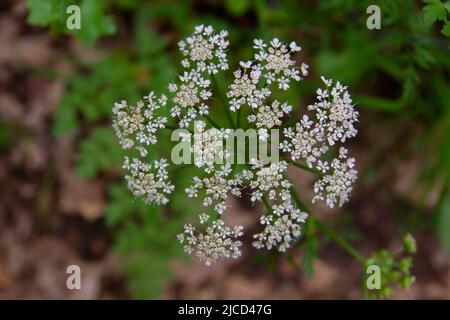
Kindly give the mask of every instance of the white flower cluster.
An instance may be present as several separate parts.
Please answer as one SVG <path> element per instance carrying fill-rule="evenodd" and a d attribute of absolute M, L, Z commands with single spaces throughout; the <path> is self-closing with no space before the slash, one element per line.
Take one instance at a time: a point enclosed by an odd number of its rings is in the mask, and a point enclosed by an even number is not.
<path fill-rule="evenodd" d="M 347 149 L 340 146 L 338 155 L 333 159 L 329 160 L 337 144 L 344 143 L 358 133 L 355 127 L 358 117 L 347 88 L 338 82 L 322 78 L 326 88 L 317 90 L 317 102 L 307 107 L 313 116 L 304 115 L 295 125 L 283 129 L 284 138 L 278 149 L 291 159 L 268 163 L 253 158 L 244 168 L 227 162 L 235 151 L 224 148 L 224 143 L 230 136 L 230 129 L 219 128 L 209 116 L 209 106 L 212 95 L 212 77 L 221 70 L 228 70 L 226 51 L 228 44 L 226 31 L 215 32 L 211 26 L 196 26 L 193 36 L 179 42 L 179 49 L 184 57 L 181 64 L 184 69 L 176 82 L 169 84 L 168 89 L 171 94 L 169 99 L 163 95 L 158 98 L 152 92 L 133 108 L 123 101 L 115 105 L 113 126 L 121 144 L 124 149 L 136 148 L 142 157 L 147 157 L 147 147 L 157 142 L 157 130 L 166 127 L 168 119 L 158 115 L 158 108 L 168 107 L 177 127 L 189 129 L 179 135 L 184 142 L 189 141 L 191 151 L 194 155 L 194 165 L 202 170 L 185 191 L 189 198 L 202 197 L 205 210 L 213 211 L 217 218 L 210 222 L 210 215 L 205 213 L 199 214 L 200 230 L 189 224 L 184 225 L 184 232 L 177 237 L 187 253 L 192 253 L 208 265 L 222 258 L 239 258 L 242 244 L 237 238 L 243 234 L 243 226 L 227 227 L 221 218 L 227 207 L 228 198 L 232 195 L 240 198 L 247 186 L 252 202 L 262 202 L 268 211 L 259 219 L 263 230 L 253 236 L 253 246 L 257 248 L 276 249 L 283 252 L 289 249 L 299 237 L 308 214 L 297 208 L 292 197 L 292 184 L 287 177 L 287 169 L 290 164 L 302 166 L 297 160 L 304 161 L 313 172 L 319 172 L 320 178 L 314 185 L 315 195 L 312 202 L 321 200 L 331 207 L 343 205 L 348 199 L 357 175 L 354 158 L 347 158 Z M 276 142 L 267 131 L 283 127 L 283 121 L 292 111 L 293 107 L 287 102 L 283 103 L 271 98 L 273 90 L 288 90 L 292 82 L 302 80 L 308 73 L 308 66 L 304 63 L 297 67 L 293 55 L 302 49 L 294 42 L 286 44 L 275 38 L 269 44 L 259 39 L 254 40 L 255 53 L 252 61 L 241 61 L 226 92 L 225 111 L 238 112 L 244 106 L 249 108 L 250 113 L 242 113 L 251 128 L 258 130 L 258 138 L 270 145 Z M 127 172 L 128 187 L 136 197 L 142 197 L 146 203 L 165 205 L 169 200 L 167 196 L 175 190 L 168 178 L 168 162 L 164 159 L 148 163 L 135 157 L 131 161 L 126 157 L 123 167 Z"/>
<path fill-rule="evenodd" d="M 189 69 L 193 63 L 197 66 L 193 69 L 199 72 L 207 71 L 210 74 L 215 74 L 220 70 L 228 70 L 228 63 L 225 51 L 229 44 L 225 37 L 229 36 L 227 31 L 223 30 L 218 34 L 215 34 L 212 26 L 199 25 L 195 27 L 194 34 L 186 39 L 178 43 L 180 51 L 187 58 L 182 61 L 183 67 Z"/>
<path fill-rule="evenodd" d="M 276 99 L 271 105 L 264 105 L 259 108 L 257 114 L 252 114 L 248 116 L 248 121 L 256 123 L 256 128 L 263 128 L 270 129 L 274 127 L 280 126 L 282 123 L 282 117 L 288 114 L 292 111 L 292 106 L 287 103 L 280 104 Z"/>
<path fill-rule="evenodd" d="M 158 161 L 154 160 L 153 165 L 145 163 L 134 157 L 131 161 L 128 157 L 126 157 L 122 168 L 128 171 L 128 174 L 124 177 L 128 183 L 128 187 L 132 192 L 135 197 L 142 197 L 147 204 L 152 204 L 163 205 L 167 204 L 169 200 L 166 195 L 173 193 L 174 187 L 168 180 L 168 174 L 167 170 L 168 164 L 167 160 L 163 158 Z"/>
<path fill-rule="evenodd" d="M 359 113 L 355 109 L 351 98 L 346 86 L 344 86 L 338 81 L 333 85 L 333 80 L 328 80 L 322 77 L 322 81 L 326 84 L 326 89 L 317 89 L 317 102 L 313 105 L 308 106 L 309 110 L 315 111 L 318 122 L 318 127 L 325 129 L 327 139 L 330 146 L 339 141 L 343 143 L 349 138 L 356 136 L 357 131 L 354 125 L 358 120 Z"/>
<path fill-rule="evenodd" d="M 180 243 L 185 244 L 184 249 L 186 253 L 193 254 L 206 264 L 208 266 L 222 258 L 231 258 L 236 259 L 241 256 L 240 246 L 242 246 L 242 242 L 236 239 L 243 235 L 243 228 L 241 225 L 237 225 L 232 228 L 226 226 L 223 220 L 218 219 L 207 225 L 209 217 L 206 213 L 199 215 L 200 224 L 205 226 L 205 231 L 203 232 L 196 230 L 196 228 L 190 224 L 186 224 L 184 227 L 184 233 L 178 235 L 178 239 Z"/>
<path fill-rule="evenodd" d="M 257 69 L 262 71 L 267 84 L 270 84 L 277 81 L 279 89 L 286 90 L 290 87 L 290 80 L 299 81 L 308 74 L 308 67 L 304 62 L 301 66 L 300 70 L 294 67 L 295 61 L 291 59 L 291 54 L 302 50 L 295 42 L 291 42 L 288 46 L 275 37 L 270 43 L 269 47 L 262 39 L 254 39 L 254 48 L 259 51 L 254 56 L 256 63 Z"/>
<path fill-rule="evenodd" d="M 276 100 L 270 105 L 264 105 L 258 108 L 256 114 L 252 114 L 247 117 L 250 124 L 251 123 L 255 123 L 258 130 L 258 134 L 259 140 L 263 141 L 267 140 L 269 135 L 268 130 L 281 125 L 283 117 L 291 112 L 292 108 L 289 104 L 283 103 L 280 107 L 280 103 Z"/>
<path fill-rule="evenodd" d="M 260 70 L 256 67 L 247 74 L 246 69 L 244 73 L 239 69 L 233 73 L 235 78 L 229 89 L 230 89 L 227 93 L 227 97 L 231 98 L 230 102 L 230 110 L 235 111 L 240 109 L 242 105 L 246 104 L 255 109 L 262 105 L 267 97 L 270 96 L 271 91 L 267 88 L 258 89 L 257 86 L 259 82 L 261 74 Z"/>
<path fill-rule="evenodd" d="M 291 80 L 300 81 L 302 77 L 307 75 L 308 66 L 303 63 L 299 71 L 295 66 L 295 62 L 291 57 L 292 53 L 302 50 L 294 41 L 288 46 L 275 38 L 271 42 L 267 50 L 267 45 L 263 40 L 257 39 L 254 40 L 254 48 L 258 50 L 254 56 L 254 60 L 240 63 L 241 69 L 236 70 L 234 73 L 235 78 L 227 93 L 227 97 L 232 99 L 230 101 L 230 110 L 235 111 L 239 109 L 242 105 L 246 104 L 254 110 L 264 105 L 265 100 L 272 94 L 269 85 L 277 81 L 279 89 L 288 90 Z"/>
<path fill-rule="evenodd" d="M 341 206 L 348 201 L 352 188 L 353 183 L 356 181 L 357 175 L 357 171 L 354 169 L 355 165 L 355 158 L 347 158 L 347 149 L 341 147 L 339 151 L 339 156 L 332 160 L 330 167 L 331 172 L 323 177 L 315 183 L 314 188 L 316 195 L 313 199 L 313 203 L 317 200 L 325 200 L 327 205 L 332 208 L 337 204 Z"/>
<path fill-rule="evenodd" d="M 193 178 L 194 184 L 187 188 L 186 189 L 186 193 L 189 198 L 198 197 L 198 191 L 204 189 L 205 193 L 203 204 L 206 207 L 210 206 L 214 204 L 214 210 L 220 214 L 224 212 L 226 208 L 226 201 L 230 193 L 240 198 L 241 194 L 240 189 L 243 183 L 243 178 L 242 174 L 236 174 L 234 178 L 231 177 L 231 166 L 228 164 L 223 166 L 220 170 L 215 171 L 212 176 L 206 177 L 202 179 L 195 177 Z"/>
<path fill-rule="evenodd" d="M 306 221 L 308 214 L 296 208 L 291 204 L 290 200 L 287 200 L 282 203 L 277 205 L 276 204 L 272 206 L 272 212 L 262 216 L 260 219 L 260 223 L 265 227 L 262 232 L 253 236 L 254 240 L 253 245 L 255 248 L 260 249 L 265 247 L 269 250 L 276 248 L 281 252 L 285 252 L 298 238 L 301 234 L 301 230 L 302 226 Z"/>
<path fill-rule="evenodd" d="M 200 25 L 196 27 L 193 35 L 185 40 L 179 42 L 179 47 L 180 51 L 186 58 L 181 61 L 182 65 L 185 69 L 183 75 L 179 76 L 180 84 L 170 83 L 168 89 L 174 96 L 172 100 L 173 104 L 171 111 L 171 116 L 180 118 L 179 125 L 182 128 L 188 127 L 192 121 L 203 115 L 207 115 L 209 112 L 207 101 L 212 95 L 210 88 L 211 83 L 210 76 L 217 73 L 220 70 L 224 70 L 228 69 L 227 57 L 225 51 L 229 44 L 226 38 L 228 33 L 224 30 L 216 34 L 211 26 Z"/>
<path fill-rule="evenodd" d="M 313 167 L 320 157 L 328 151 L 329 149 L 328 145 L 324 144 L 325 138 L 324 132 L 321 127 L 313 126 L 314 122 L 309 119 L 307 115 L 304 115 L 302 120 L 296 123 L 294 129 L 290 127 L 284 129 L 283 132 L 286 139 L 280 145 L 281 150 L 290 154 L 291 159 L 295 161 L 300 159 L 304 159 L 309 167 Z"/>
<path fill-rule="evenodd" d="M 148 96 L 138 102 L 136 106 L 129 106 L 126 101 L 123 101 L 116 103 L 112 110 L 115 117 L 113 120 L 113 127 L 121 145 L 125 149 L 129 149 L 137 144 L 136 149 L 140 152 L 141 156 L 147 156 L 147 149 L 144 147 L 151 144 L 155 144 L 157 141 L 156 133 L 158 128 L 164 128 L 168 118 L 161 116 L 156 116 L 155 111 L 161 107 L 166 106 L 167 100 L 166 96 L 162 95 L 158 99 L 152 90 Z"/>
<path fill-rule="evenodd" d="M 313 111 L 315 122 L 306 115 L 293 127 L 285 128 L 283 132 L 286 139 L 280 145 L 280 150 L 287 153 L 293 161 L 303 159 L 310 168 L 314 168 L 321 172 L 324 176 L 315 183 L 314 190 L 316 195 L 312 201 L 325 200 L 327 205 L 332 208 L 336 205 L 341 206 L 348 201 L 352 186 L 357 176 L 357 172 L 354 168 L 355 158 L 347 158 L 347 149 L 340 147 L 338 157 L 334 159 L 330 163 L 322 158 L 337 142 L 345 142 L 356 135 L 357 131 L 354 126 L 358 119 L 358 113 L 355 109 L 350 96 L 346 87 L 337 82 L 333 85 L 333 81 L 322 78 L 327 88 L 317 90 L 317 100 L 315 104 L 308 106 L 308 110 Z"/>
<path fill-rule="evenodd" d="M 262 162 L 256 159 L 251 159 L 251 170 L 245 170 L 243 173 L 244 178 L 250 181 L 249 185 L 252 190 L 251 199 L 253 202 L 258 201 L 262 201 L 263 194 L 267 194 L 270 200 L 277 200 L 283 195 L 290 192 L 288 190 L 291 186 L 289 180 L 285 179 L 284 174 L 287 169 L 287 164 L 284 160 L 276 163 L 272 163 L 268 166 L 264 166 Z"/>
<path fill-rule="evenodd" d="M 224 147 L 224 140 L 228 138 L 230 129 L 223 129 L 212 128 L 206 129 L 206 123 L 203 121 L 195 121 L 195 130 L 193 135 L 194 139 L 191 150 L 194 155 L 194 164 L 198 167 L 203 167 L 206 173 L 210 173 L 214 171 L 214 164 L 220 161 L 224 162 L 230 155 Z"/>

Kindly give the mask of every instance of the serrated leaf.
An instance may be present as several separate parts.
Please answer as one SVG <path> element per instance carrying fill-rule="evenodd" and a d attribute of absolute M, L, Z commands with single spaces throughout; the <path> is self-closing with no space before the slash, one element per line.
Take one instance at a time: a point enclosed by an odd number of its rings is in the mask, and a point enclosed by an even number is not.
<path fill-rule="evenodd" d="M 450 13 L 450 1 L 448 1 L 444 3 L 444 6 L 449 13 Z"/>
<path fill-rule="evenodd" d="M 450 22 L 447 22 L 443 27 L 441 30 L 441 33 L 446 36 L 449 37 L 450 37 Z"/>
<path fill-rule="evenodd" d="M 446 18 L 446 10 L 443 4 L 439 1 L 434 1 L 427 5 L 423 8 L 424 14 L 424 19 L 425 23 L 430 24 L 431 24 L 438 20 L 445 20 Z"/>

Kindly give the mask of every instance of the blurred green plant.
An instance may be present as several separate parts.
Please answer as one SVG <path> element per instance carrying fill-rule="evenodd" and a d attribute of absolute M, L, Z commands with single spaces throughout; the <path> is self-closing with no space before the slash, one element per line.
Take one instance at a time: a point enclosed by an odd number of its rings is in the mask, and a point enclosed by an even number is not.
<path fill-rule="evenodd" d="M 415 277 L 411 275 L 412 261 L 411 255 L 416 253 L 416 244 L 414 239 L 410 234 L 408 234 L 404 237 L 402 250 L 393 255 L 386 250 L 381 250 L 374 253 L 365 261 L 365 271 L 371 266 L 378 266 L 381 272 L 380 277 L 380 289 L 368 289 L 367 280 L 362 284 L 364 289 L 366 299 L 387 298 L 392 296 L 396 285 L 400 285 L 401 288 L 408 288 L 415 282 Z"/>
<path fill-rule="evenodd" d="M 423 9 L 424 13 L 424 17 L 425 23 L 429 24 L 433 24 L 437 21 L 443 21 L 443 26 L 441 32 L 444 36 L 450 37 L 450 20 L 447 18 L 450 13 L 450 0 L 444 3 L 440 0 L 422 0 L 426 4 Z"/>
<path fill-rule="evenodd" d="M 87 45 L 93 45 L 99 37 L 107 35 L 112 35 L 116 33 L 116 25 L 114 21 L 113 16 L 105 14 L 107 7 L 111 2 L 108 0 L 82 0 L 78 1 L 68 0 L 26 0 L 29 11 L 28 23 L 40 26 L 49 26 L 53 33 L 57 33 L 74 34 Z M 69 15 L 66 11 L 69 6 L 77 3 L 81 8 L 81 28 L 70 30 L 66 27 L 66 21 Z"/>

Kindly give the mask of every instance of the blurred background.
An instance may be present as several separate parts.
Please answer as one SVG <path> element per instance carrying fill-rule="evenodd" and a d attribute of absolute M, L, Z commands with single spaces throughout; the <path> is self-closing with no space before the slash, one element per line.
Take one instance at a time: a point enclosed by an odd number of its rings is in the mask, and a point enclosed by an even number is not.
<path fill-rule="evenodd" d="M 255 38 L 269 39 L 276 37 L 288 42 L 294 40 L 304 48 L 298 58 L 310 65 L 311 75 L 298 85 L 292 86 L 287 97 L 299 116 L 314 99 L 321 74 L 347 84 L 360 112 L 359 135 L 350 142 L 349 149 L 357 160 L 359 177 L 349 203 L 344 208 L 329 210 L 320 205 L 312 205 L 312 213 L 367 256 L 381 249 L 396 251 L 401 245 L 402 235 L 410 231 L 416 239 L 418 248 L 412 272 L 417 282 L 408 290 L 397 290 L 393 298 L 450 299 L 450 293 L 450 37 L 450 2 L 435 0 L 420 1 L 332 0 L 327 1 L 201 0 L 174 1 L 102 0 L 2 0 L 0 4 L 0 299 L 41 299 L 115 299 L 119 298 L 266 299 L 361 299 L 361 265 L 327 237 L 313 230 L 287 255 L 259 252 L 246 245 L 242 259 L 217 264 L 208 268 L 186 257 L 175 238 L 184 223 L 196 216 L 201 204 L 184 196 L 184 187 L 194 173 L 187 168 L 172 178 L 178 188 L 166 209 L 146 206 L 127 191 L 120 167 L 123 155 L 111 128 L 111 106 L 122 98 L 134 103 L 151 90 L 164 91 L 180 69 L 177 42 L 191 33 L 196 24 L 208 24 L 230 31 L 230 69 L 235 69 L 239 60 L 252 56 L 251 40 Z M 264 210 L 259 207 L 253 208 L 249 200 L 233 200 L 226 219 L 231 223 L 241 223 L 249 230 L 256 230 L 258 217 Z M 308 202 L 312 197 L 313 176 L 294 168 L 290 174 Z M 80 265 L 82 273 L 82 290 L 67 290 L 66 285 L 66 267 L 73 264 Z M 66 29 L 67 6 L 77 3 L 81 9 L 81 30 Z M 368 30 L 366 7 L 376 3 L 381 9 L 381 30 Z"/>

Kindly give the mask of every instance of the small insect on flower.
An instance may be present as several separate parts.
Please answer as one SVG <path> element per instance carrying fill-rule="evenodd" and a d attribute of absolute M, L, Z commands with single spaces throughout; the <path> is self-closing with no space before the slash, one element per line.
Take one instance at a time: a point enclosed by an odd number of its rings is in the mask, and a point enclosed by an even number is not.
<path fill-rule="evenodd" d="M 195 255 L 208 266 L 223 258 L 237 259 L 241 254 L 243 227 L 239 225 L 232 227 L 226 226 L 223 218 L 229 207 L 230 197 L 241 197 L 248 194 L 253 204 L 261 203 L 266 210 L 259 219 L 259 231 L 253 235 L 252 245 L 257 249 L 288 251 L 301 236 L 302 228 L 308 217 L 295 192 L 294 184 L 288 177 L 288 166 L 302 168 L 319 176 L 312 187 L 315 194 L 311 202 L 323 201 L 331 208 L 344 205 L 349 199 L 356 178 L 355 159 L 348 156 L 348 151 L 342 144 L 357 134 L 356 125 L 359 116 L 347 88 L 339 82 L 321 77 L 325 87 L 316 90 L 317 101 L 306 108 L 307 114 L 293 115 L 294 103 L 274 99 L 273 92 L 285 92 L 309 74 L 309 65 L 297 61 L 297 53 L 302 49 L 294 40 L 288 44 L 276 38 L 267 42 L 261 39 L 252 41 L 255 52 L 250 60 L 241 61 L 236 66 L 231 83 L 217 85 L 216 74 L 229 68 L 227 54 L 228 43 L 226 31 L 217 32 L 210 26 L 198 25 L 191 36 L 177 43 L 183 58 L 181 62 L 182 73 L 168 87 L 168 94 L 157 96 L 152 92 L 133 107 L 123 101 L 116 103 L 113 109 L 113 127 L 121 146 L 128 151 L 138 150 L 138 155 L 126 156 L 123 166 L 128 187 L 135 197 L 142 197 L 147 204 L 167 205 L 176 186 L 168 179 L 173 167 L 165 158 L 155 159 L 160 149 L 153 148 L 164 129 L 185 129 L 179 136 L 194 155 L 190 164 L 198 171 L 185 191 L 187 198 L 201 198 L 206 213 L 199 213 L 199 225 L 185 224 L 183 233 L 177 235 L 186 253 Z M 244 165 L 233 162 L 234 150 L 224 149 L 224 143 L 235 131 L 254 130 L 258 142 L 273 146 L 278 160 L 266 163 L 260 155 L 246 158 Z M 220 127 L 210 114 L 219 100 L 232 128 Z M 272 130 L 282 131 L 281 143 L 275 139 Z M 226 92 L 217 92 L 221 87 L 227 88 Z M 232 120 L 239 116 L 237 123 Z"/>

